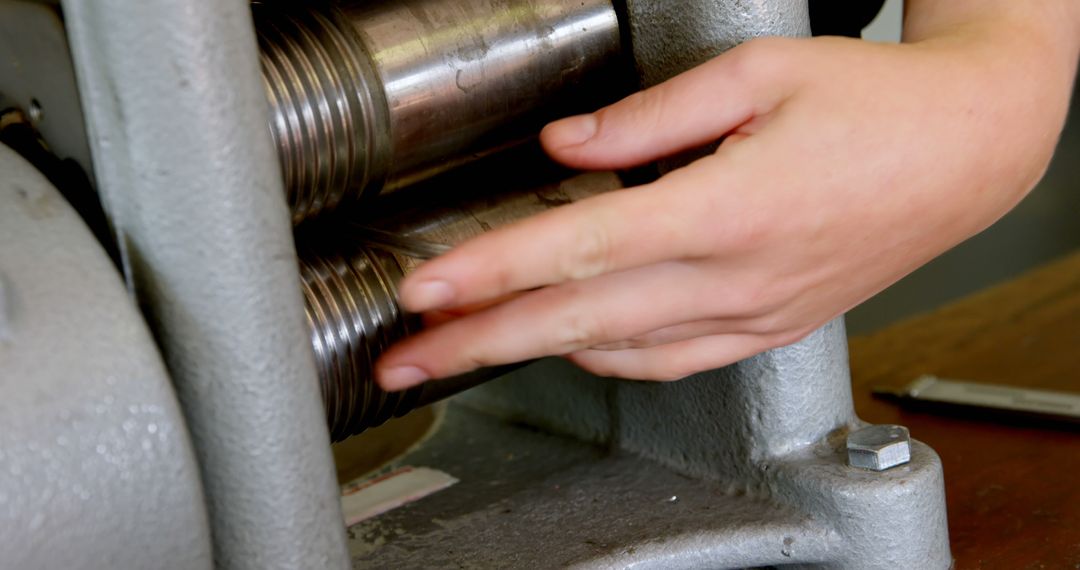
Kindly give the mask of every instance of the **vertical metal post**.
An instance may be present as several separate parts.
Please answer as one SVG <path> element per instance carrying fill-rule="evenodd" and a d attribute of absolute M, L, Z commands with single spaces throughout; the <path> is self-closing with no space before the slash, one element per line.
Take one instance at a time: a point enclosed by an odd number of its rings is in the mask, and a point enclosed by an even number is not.
<path fill-rule="evenodd" d="M 130 285 L 146 310 L 174 380 L 195 444 L 208 500 L 216 564 L 224 568 L 342 568 L 348 564 L 340 506 L 314 364 L 304 324 L 295 253 L 279 167 L 266 125 L 268 106 L 261 81 L 251 13 L 247 0 L 190 0 L 184 1 L 66 0 L 62 3 L 76 67 L 98 184 L 120 244 Z"/>

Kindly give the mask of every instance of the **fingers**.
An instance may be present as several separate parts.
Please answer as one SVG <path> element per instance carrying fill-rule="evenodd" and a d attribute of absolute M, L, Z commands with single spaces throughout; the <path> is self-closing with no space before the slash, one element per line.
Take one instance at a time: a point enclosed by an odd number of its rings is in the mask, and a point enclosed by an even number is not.
<path fill-rule="evenodd" d="M 401 304 L 409 311 L 422 312 L 479 302 L 511 293 L 669 260 L 703 256 L 716 248 L 716 236 L 703 236 L 700 228 L 715 228 L 718 232 L 738 228 L 737 222 L 718 229 L 709 213 L 712 206 L 724 200 L 733 200 L 737 192 L 713 192 L 708 201 L 684 194 L 724 185 L 725 168 L 706 168 L 703 163 L 720 158 L 706 157 L 648 186 L 617 191 L 551 210 L 537 216 L 488 232 L 421 266 L 404 280 L 399 288 Z M 728 185 L 738 186 L 734 179 Z"/>
<path fill-rule="evenodd" d="M 670 381 L 680 379 L 695 373 L 728 365 L 780 345 L 774 337 L 750 334 L 727 334 L 702 337 L 649 348 L 612 351 L 586 350 L 570 354 L 569 360 L 597 375 L 632 379 Z"/>
<path fill-rule="evenodd" d="M 634 94 L 594 113 L 571 117 L 549 124 L 541 133 L 541 143 L 552 157 L 572 167 L 586 169 L 614 169 L 634 166 L 714 141 L 757 116 L 767 113 L 790 94 L 793 83 L 788 73 L 776 73 L 776 58 L 771 47 L 778 39 L 745 44 L 657 86 Z"/>
<path fill-rule="evenodd" d="M 410 311 L 421 312 L 481 301 L 491 297 L 671 259 L 692 258 L 714 253 L 726 243 L 721 232 L 734 233 L 753 219 L 741 218 L 738 210 L 752 207 L 753 194 L 745 191 L 755 182 L 747 165 L 732 159 L 731 152 L 705 157 L 646 186 L 612 192 L 557 209 L 483 235 L 420 267 L 400 287 L 400 302 Z M 594 168 L 633 164 L 713 140 L 741 124 L 757 124 L 752 118 L 763 116 L 790 94 L 796 83 L 777 69 L 775 53 L 771 43 L 751 42 L 645 93 L 603 110 L 593 117 L 597 128 L 594 138 L 576 145 L 568 145 L 556 125 L 543 136 L 551 151 L 574 166 Z M 720 211 L 731 222 L 719 228 L 715 222 Z M 702 228 L 717 233 L 702 237 Z"/>
<path fill-rule="evenodd" d="M 478 367 L 498 365 L 554 354 L 565 354 L 696 318 L 709 307 L 708 298 L 723 297 L 723 286 L 716 284 L 703 264 L 688 262 L 670 262 L 639 269 L 551 287 L 522 296 L 480 312 L 456 319 L 443 320 L 441 325 L 404 340 L 390 349 L 377 364 L 379 382 L 388 389 L 400 389 L 423 380 L 413 370 L 401 380 L 399 368 L 408 367 L 421 370 L 425 378 L 437 378 L 462 373 Z"/>

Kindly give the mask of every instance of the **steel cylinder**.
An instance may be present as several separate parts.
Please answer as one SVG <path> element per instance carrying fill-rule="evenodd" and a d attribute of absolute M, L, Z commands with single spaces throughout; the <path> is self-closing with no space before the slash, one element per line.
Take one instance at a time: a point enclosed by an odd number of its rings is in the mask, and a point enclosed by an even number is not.
<path fill-rule="evenodd" d="M 622 187 L 619 177 L 612 173 L 590 173 L 542 187 L 474 197 L 459 204 L 439 207 L 407 207 L 381 216 L 373 226 L 350 224 L 318 237 L 311 246 L 301 246 L 301 276 L 306 312 L 332 439 L 338 441 L 456 391 L 499 375 L 503 370 L 485 370 L 459 378 L 434 382 L 402 392 L 384 392 L 373 380 L 374 363 L 388 346 L 419 328 L 416 316 L 404 313 L 397 304 L 396 284 L 424 259 L 483 232 L 548 209 Z"/>
<path fill-rule="evenodd" d="M 389 191 L 534 135 L 545 120 L 576 111 L 586 110 L 612 98 L 622 91 L 619 22 L 610 0 L 417 0 L 366 2 L 356 0 L 337 4 L 264 3 L 254 7 L 265 89 L 270 103 L 270 128 L 279 156 L 295 221 L 342 204 Z"/>

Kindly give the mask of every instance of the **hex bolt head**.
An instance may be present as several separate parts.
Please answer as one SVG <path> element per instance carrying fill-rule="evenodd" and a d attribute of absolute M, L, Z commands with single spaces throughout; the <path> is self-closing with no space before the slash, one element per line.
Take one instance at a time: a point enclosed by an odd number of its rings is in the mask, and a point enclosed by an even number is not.
<path fill-rule="evenodd" d="M 848 464 L 853 467 L 875 471 L 883 471 L 893 467 L 905 464 L 910 461 L 910 436 L 907 428 L 897 425 L 872 425 L 850 432 L 847 438 Z"/>

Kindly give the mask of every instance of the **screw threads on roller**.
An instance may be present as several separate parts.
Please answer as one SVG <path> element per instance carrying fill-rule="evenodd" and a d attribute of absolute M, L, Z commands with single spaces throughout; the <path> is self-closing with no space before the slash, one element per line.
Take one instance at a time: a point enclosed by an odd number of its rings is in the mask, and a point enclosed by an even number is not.
<path fill-rule="evenodd" d="M 307 314 L 332 441 L 339 441 L 408 411 L 414 406 L 419 389 L 400 392 L 385 392 L 374 382 L 374 362 L 392 343 L 404 337 L 411 327 L 396 303 L 395 285 L 402 276 L 401 268 L 392 255 L 359 246 L 347 257 L 339 255 L 322 256 L 306 254 L 301 263 L 301 279 Z"/>
<path fill-rule="evenodd" d="M 353 31 L 332 11 L 324 13 L 296 8 L 258 5 L 255 11 L 264 84 L 271 110 L 269 126 L 280 159 L 288 201 L 295 223 L 336 206 L 347 200 L 377 194 L 384 182 L 389 142 L 385 102 L 370 60 Z"/>

